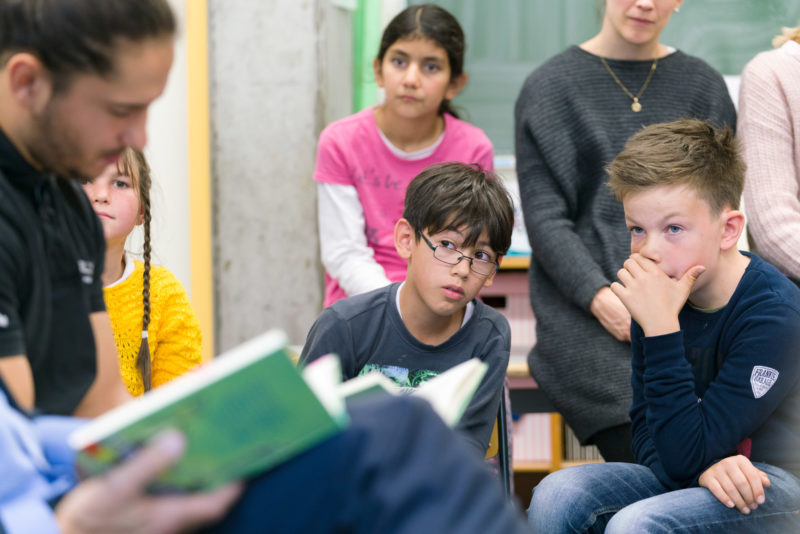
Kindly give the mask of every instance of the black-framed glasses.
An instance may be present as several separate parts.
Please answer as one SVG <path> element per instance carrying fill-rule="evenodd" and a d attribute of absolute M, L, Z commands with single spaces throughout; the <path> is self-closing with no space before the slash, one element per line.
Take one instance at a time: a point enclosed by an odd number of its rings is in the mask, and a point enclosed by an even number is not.
<path fill-rule="evenodd" d="M 482 276 L 489 276 L 495 273 L 498 266 L 496 262 L 471 257 L 464 254 L 460 251 L 456 249 L 434 244 L 421 232 L 417 232 L 431 249 L 435 258 L 440 261 L 447 264 L 454 265 L 458 264 L 463 259 L 468 259 L 471 271 Z"/>

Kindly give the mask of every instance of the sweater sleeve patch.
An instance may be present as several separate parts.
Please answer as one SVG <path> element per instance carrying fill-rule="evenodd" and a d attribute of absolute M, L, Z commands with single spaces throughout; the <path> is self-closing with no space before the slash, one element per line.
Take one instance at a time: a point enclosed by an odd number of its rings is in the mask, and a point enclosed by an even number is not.
<path fill-rule="evenodd" d="M 753 367 L 750 378 L 750 382 L 753 394 L 755 399 L 759 399 L 765 395 L 777 381 L 779 376 L 779 371 L 773 368 L 759 365 Z"/>

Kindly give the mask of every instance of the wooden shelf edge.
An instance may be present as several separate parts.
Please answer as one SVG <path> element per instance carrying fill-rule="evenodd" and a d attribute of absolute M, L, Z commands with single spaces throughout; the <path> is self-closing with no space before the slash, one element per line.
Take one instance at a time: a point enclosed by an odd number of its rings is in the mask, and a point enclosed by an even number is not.
<path fill-rule="evenodd" d="M 565 460 L 561 462 L 561 468 L 573 467 L 586 464 L 599 463 L 603 463 L 603 460 Z"/>
<path fill-rule="evenodd" d="M 500 266 L 499 265 L 500 270 L 527 270 L 530 265 L 530 255 L 518 254 L 514 254 L 503 257 Z"/>
<path fill-rule="evenodd" d="M 551 461 L 514 461 L 513 466 L 514 472 L 550 472 L 553 470 Z"/>
<path fill-rule="evenodd" d="M 560 461 L 557 468 L 553 462 L 541 460 L 543 461 L 514 461 L 513 470 L 516 473 L 529 473 L 540 472 L 549 473 L 560 469 L 593 463 L 602 463 L 604 460 L 581 460 L 577 461 L 567 460 Z"/>

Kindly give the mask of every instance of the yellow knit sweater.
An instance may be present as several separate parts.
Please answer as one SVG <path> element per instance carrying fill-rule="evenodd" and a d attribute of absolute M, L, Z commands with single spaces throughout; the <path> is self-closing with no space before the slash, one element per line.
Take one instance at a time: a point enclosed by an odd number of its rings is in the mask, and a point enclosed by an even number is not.
<path fill-rule="evenodd" d="M 201 333 L 200 326 L 183 287 L 170 271 L 162 266 L 151 266 L 150 292 L 151 296 L 151 319 L 148 331 L 148 337 L 152 366 L 152 382 L 154 389 L 201 363 Z M 104 289 L 104 297 L 113 328 L 115 340 L 120 359 L 121 372 L 128 390 L 136 397 L 144 392 L 143 380 L 136 366 L 136 361 L 141 342 L 143 306 L 142 293 L 144 267 L 142 262 L 135 260 L 135 269 L 127 279 Z"/>

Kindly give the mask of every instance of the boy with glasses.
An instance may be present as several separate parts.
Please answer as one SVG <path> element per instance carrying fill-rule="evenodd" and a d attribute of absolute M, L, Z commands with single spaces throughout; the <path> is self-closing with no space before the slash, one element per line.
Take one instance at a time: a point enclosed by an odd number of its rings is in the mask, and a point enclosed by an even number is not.
<path fill-rule="evenodd" d="M 146 140 L 145 125 L 149 104 L 163 91 L 172 60 L 176 22 L 168 0 L 0 0 L 0 280 L 0 534 L 171 534 L 189 532 L 237 534 L 292 533 L 415 534 L 419 532 L 520 533 L 526 529 L 485 468 L 420 399 L 389 397 L 349 407 L 350 425 L 317 446 L 252 479 L 204 493 L 152 494 L 147 488 L 191 446 L 180 433 L 166 432 L 104 475 L 78 481 L 68 435 L 86 419 L 46 414 L 51 410 L 90 416 L 130 397 L 122 381 L 100 281 L 105 245 L 101 226 L 76 178 L 96 175 L 127 146 L 142 149 Z M 45 409 L 32 414 L 25 408 L 35 405 Z M 224 518 L 216 527 L 200 529 Z M 425 439 L 404 439 L 418 434 Z"/>
<path fill-rule="evenodd" d="M 509 247 L 513 225 L 513 207 L 511 199 L 498 177 L 477 167 L 458 163 L 444 163 L 426 168 L 410 184 L 406 193 L 403 217 L 395 225 L 394 242 L 398 254 L 409 262 L 405 281 L 339 301 L 324 310 L 311 329 L 301 355 L 301 362 L 305 364 L 331 352 L 340 355 L 344 379 L 377 370 L 402 387 L 412 388 L 465 360 L 476 357 L 488 364 L 488 371 L 456 428 L 482 457 L 486 453 L 498 408 L 509 357 L 510 329 L 506 320 L 500 313 L 475 299 L 480 290 L 491 285 L 500 260 Z"/>

